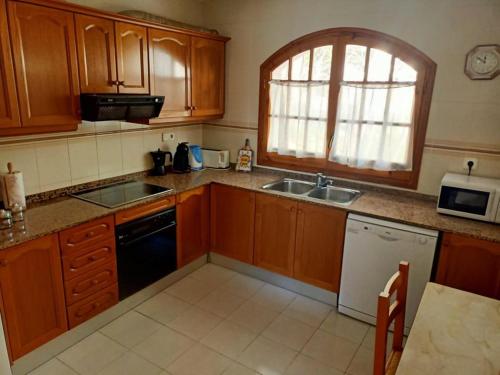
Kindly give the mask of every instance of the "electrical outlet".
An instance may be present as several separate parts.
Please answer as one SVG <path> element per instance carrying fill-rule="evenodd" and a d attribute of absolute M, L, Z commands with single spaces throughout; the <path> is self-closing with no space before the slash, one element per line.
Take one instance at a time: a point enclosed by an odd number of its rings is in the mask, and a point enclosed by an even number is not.
<path fill-rule="evenodd" d="M 464 158 L 463 165 L 463 169 L 467 170 L 469 169 L 468 162 L 470 161 L 473 163 L 472 170 L 476 170 L 478 165 L 478 159 L 476 158 Z"/>
<path fill-rule="evenodd" d="M 175 133 L 162 133 L 162 139 L 164 142 L 169 141 L 174 141 L 176 137 L 175 138 Z"/>

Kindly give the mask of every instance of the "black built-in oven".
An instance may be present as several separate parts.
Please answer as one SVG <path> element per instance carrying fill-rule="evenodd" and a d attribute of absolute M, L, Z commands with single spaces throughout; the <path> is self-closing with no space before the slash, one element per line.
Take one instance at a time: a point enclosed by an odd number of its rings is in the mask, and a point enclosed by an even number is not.
<path fill-rule="evenodd" d="M 176 210 L 172 208 L 152 215 L 119 225 L 116 228 L 117 259 L 118 273 L 119 295 L 120 301 L 176 270 Z"/>

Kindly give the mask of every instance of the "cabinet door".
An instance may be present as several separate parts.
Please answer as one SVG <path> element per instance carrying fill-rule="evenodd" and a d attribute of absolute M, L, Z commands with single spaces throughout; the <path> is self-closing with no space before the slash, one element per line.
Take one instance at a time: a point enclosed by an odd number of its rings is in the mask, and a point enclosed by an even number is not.
<path fill-rule="evenodd" d="M 341 266 L 346 218 L 346 212 L 333 208 L 303 203 L 298 203 L 298 218 L 296 238 L 296 247 L 294 265 L 294 277 L 303 281 L 334 292 L 339 292 Z"/>
<path fill-rule="evenodd" d="M 116 59 L 115 48 L 114 25 L 113 21 L 100 18 L 77 14 L 75 17 L 75 24 L 78 52 L 80 87 L 82 93 L 117 93 Z"/>
<path fill-rule="evenodd" d="M 8 36 L 8 30 L 6 8 L 5 0 L 0 0 L 0 86 L 0 128 L 9 128 L 21 126 L 19 115 L 16 90 L 10 44 Z"/>
<path fill-rule="evenodd" d="M 444 232 L 436 277 L 436 282 L 444 285 L 493 298 L 500 299 L 500 244 L 492 242 Z"/>
<path fill-rule="evenodd" d="M 147 49 L 147 28 L 131 24 L 120 22 L 115 22 L 116 50 L 118 71 L 119 93 L 142 94 L 149 94 L 148 58 Z"/>
<path fill-rule="evenodd" d="M 14 360 L 61 334 L 67 330 L 67 323 L 60 254 L 56 235 L 50 235 L 4 250 L 0 255 L 0 284 L 5 310 L 5 317 L 12 355 Z"/>
<path fill-rule="evenodd" d="M 297 202 L 287 199 L 264 194 L 256 194 L 255 234 L 254 265 L 289 276 L 293 275 L 293 263 L 295 247 L 295 240 L 297 217 Z"/>
<path fill-rule="evenodd" d="M 179 268 L 189 263 L 207 252 L 209 248 L 210 208 L 210 194 L 208 186 L 203 186 L 198 188 L 179 194 L 177 200 L 176 212 L 177 216 L 177 263 Z"/>
<path fill-rule="evenodd" d="M 191 115 L 190 71 L 189 63 L 190 59 L 190 37 L 186 35 L 155 29 L 149 29 L 149 58 L 151 94 L 165 96 L 165 101 L 159 118 L 172 117 L 185 117 Z"/>
<path fill-rule="evenodd" d="M 21 116 L 23 127 L 45 127 L 49 130 L 60 130 L 61 126 L 66 125 L 64 129 L 75 128 L 79 120 L 78 114 L 79 110 L 78 98 L 79 92 L 76 44 L 74 30 L 73 14 L 68 12 L 48 8 L 19 2 L 8 2 L 11 37 L 18 91 Z"/>
<path fill-rule="evenodd" d="M 211 116 L 222 115 L 224 112 L 224 61 L 225 57 L 224 42 L 196 37 L 191 37 L 191 61 L 192 83 L 192 116 Z"/>
<path fill-rule="evenodd" d="M 211 251 L 248 263 L 253 263 L 254 216 L 255 214 L 255 193 L 236 188 L 215 184 L 211 186 Z"/>

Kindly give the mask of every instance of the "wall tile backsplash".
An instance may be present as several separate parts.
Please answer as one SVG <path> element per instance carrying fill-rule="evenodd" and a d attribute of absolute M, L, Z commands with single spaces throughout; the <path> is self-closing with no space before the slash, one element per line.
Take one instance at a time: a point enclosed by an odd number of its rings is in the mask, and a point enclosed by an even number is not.
<path fill-rule="evenodd" d="M 41 192 L 130 173 L 143 171 L 152 168 L 152 163 L 149 152 L 159 149 L 174 152 L 178 142 L 185 141 L 196 144 L 202 144 L 202 125 L 196 125 L 147 130 L 130 131 L 122 133 L 94 134 L 93 124 L 86 124 L 78 131 L 79 137 L 72 138 L 73 134 L 69 134 L 68 138 L 62 138 L 39 141 L 28 139 L 24 142 L 19 140 L 14 144 L 0 145 L 0 173 L 7 173 L 7 162 L 12 162 L 15 169 L 23 172 L 26 194 L 35 194 Z M 134 125 L 115 122 L 96 125 L 96 131 L 113 131 L 129 128 Z M 161 141 L 163 132 L 175 133 L 175 139 L 171 141 Z M 81 136 L 83 132 L 90 134 Z"/>

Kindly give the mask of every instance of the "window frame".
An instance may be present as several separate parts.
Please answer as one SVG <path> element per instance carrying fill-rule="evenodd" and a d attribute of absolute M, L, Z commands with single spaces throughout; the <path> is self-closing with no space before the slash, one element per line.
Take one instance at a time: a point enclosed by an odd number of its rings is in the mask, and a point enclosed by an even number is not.
<path fill-rule="evenodd" d="M 268 58 L 260 67 L 258 138 L 257 161 L 259 165 L 310 172 L 320 172 L 332 174 L 339 177 L 389 185 L 413 189 L 417 188 L 424 146 L 436 69 L 436 64 L 428 56 L 409 44 L 393 36 L 372 30 L 357 28 L 332 28 L 308 34 L 293 41 L 281 48 Z M 417 71 L 417 79 L 415 89 L 415 101 L 413 119 L 413 155 L 411 171 L 378 171 L 371 169 L 360 169 L 333 162 L 328 160 L 335 127 L 338 99 L 343 75 L 345 48 L 346 44 L 357 44 L 372 48 L 380 49 L 402 60 Z M 270 83 L 272 71 L 286 61 L 290 60 L 289 71 L 291 71 L 291 58 L 299 53 L 329 44 L 333 45 L 331 73 L 330 77 L 328 117 L 327 122 L 327 148 L 325 158 L 296 158 L 292 156 L 279 155 L 275 152 L 267 152 L 267 146 L 269 130 L 270 90 Z M 310 70 L 313 63 L 311 58 Z M 368 69 L 367 63 L 364 70 Z"/>

